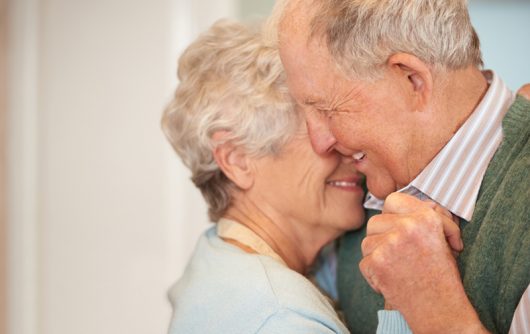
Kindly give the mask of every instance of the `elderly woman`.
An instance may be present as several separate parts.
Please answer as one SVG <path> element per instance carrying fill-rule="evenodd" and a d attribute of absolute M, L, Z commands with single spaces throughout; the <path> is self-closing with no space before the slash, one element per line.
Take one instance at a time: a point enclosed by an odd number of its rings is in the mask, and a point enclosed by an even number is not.
<path fill-rule="evenodd" d="M 201 237 L 184 274 L 169 293 L 174 307 L 170 333 L 348 333 L 328 300 L 306 276 L 313 270 L 317 278 L 326 276 L 314 263 L 322 248 L 347 230 L 359 228 L 364 222 L 362 178 L 349 162 L 344 161 L 335 153 L 316 155 L 311 148 L 304 121 L 294 108 L 286 88 L 284 75 L 277 49 L 266 45 L 258 30 L 236 23 L 221 20 L 195 41 L 180 58 L 178 74 L 180 82 L 173 99 L 163 114 L 163 129 L 175 150 L 192 173 L 192 180 L 201 191 L 209 207 L 209 216 L 216 224 Z"/>

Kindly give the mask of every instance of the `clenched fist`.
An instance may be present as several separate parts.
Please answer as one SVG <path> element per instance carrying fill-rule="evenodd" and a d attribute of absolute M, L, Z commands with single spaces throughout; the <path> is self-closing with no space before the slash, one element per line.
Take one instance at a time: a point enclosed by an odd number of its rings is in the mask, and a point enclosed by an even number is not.
<path fill-rule="evenodd" d="M 404 315 L 414 333 L 437 333 L 449 333 L 453 332 L 464 333 L 469 330 L 475 333 L 485 330 L 482 326 L 464 291 L 456 261 L 452 251 L 461 251 L 463 247 L 458 226 L 449 213 L 431 202 L 424 202 L 406 194 L 394 193 L 387 197 L 382 214 L 372 217 L 368 222 L 367 235 L 362 244 L 363 259 L 360 263 L 361 272 L 375 291 L 383 294 L 385 301 Z"/>

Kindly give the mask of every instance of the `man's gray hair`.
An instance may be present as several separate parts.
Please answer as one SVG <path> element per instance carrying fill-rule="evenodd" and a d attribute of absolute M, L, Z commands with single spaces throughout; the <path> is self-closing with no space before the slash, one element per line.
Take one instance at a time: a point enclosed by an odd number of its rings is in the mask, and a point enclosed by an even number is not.
<path fill-rule="evenodd" d="M 223 142 L 229 142 L 244 149 L 246 153 L 253 157 L 279 153 L 284 144 L 289 140 L 297 129 L 301 120 L 299 114 L 294 111 L 294 106 L 288 92 L 282 66 L 277 48 L 266 44 L 259 27 L 223 20 L 216 23 L 187 48 L 179 60 L 178 77 L 180 81 L 173 98 L 163 113 L 162 126 L 165 134 L 184 164 L 191 170 L 193 182 L 201 191 L 209 207 L 209 215 L 212 222 L 221 218 L 231 204 L 235 184 L 224 175 L 214 160 L 213 151 L 221 142 L 215 142 L 211 136 L 218 131 L 227 131 L 228 135 Z"/>
<path fill-rule="evenodd" d="M 311 27 L 311 38 L 323 38 L 331 54 L 338 62 L 341 68 L 350 74 L 366 78 L 377 76 L 381 68 L 392 54 L 402 52 L 415 55 L 435 69 L 448 70 L 462 69 L 471 65 L 482 67 L 482 61 L 479 39 L 470 21 L 466 0 L 387 0 L 383 1 L 373 0 L 313 0 Z"/>

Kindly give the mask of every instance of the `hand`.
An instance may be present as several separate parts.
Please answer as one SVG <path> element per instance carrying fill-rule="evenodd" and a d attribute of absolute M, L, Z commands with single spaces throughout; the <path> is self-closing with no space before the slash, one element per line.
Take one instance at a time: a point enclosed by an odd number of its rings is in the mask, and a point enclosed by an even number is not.
<path fill-rule="evenodd" d="M 530 84 L 525 84 L 527 85 L 523 85 L 518 91 L 517 94 L 518 94 L 524 97 L 529 100 L 530 100 Z"/>
<path fill-rule="evenodd" d="M 462 250 L 463 250 L 464 246 L 463 242 L 461 238 L 461 232 L 459 228 L 460 224 L 460 220 L 459 217 L 454 215 L 449 211 L 438 204 L 429 200 L 424 202 L 430 206 L 436 212 L 450 219 L 452 223 L 446 219 L 443 219 L 443 224 L 444 234 L 448 243 L 451 248 L 452 254 L 456 259 Z M 395 208 L 398 210 L 400 208 Z"/>
<path fill-rule="evenodd" d="M 463 249 L 463 242 L 460 234 L 460 230 L 456 231 L 453 225 L 448 222 L 444 220 L 444 233 L 446 237 L 446 240 L 451 248 L 452 255 L 457 258 L 460 253 Z M 459 227 L 460 221 L 458 217 L 451 214 L 451 212 L 444 208 L 439 205 L 435 202 L 429 200 L 424 202 L 429 204 L 436 212 L 449 218 Z M 387 310 L 393 310 L 395 309 L 389 302 L 385 300 L 384 309 Z"/>
<path fill-rule="evenodd" d="M 455 259 L 452 254 L 450 244 L 454 250 L 462 250 L 459 228 L 451 218 L 432 203 L 421 201 L 409 195 L 394 193 L 387 197 L 382 214 L 372 217 L 367 225 L 367 235 L 362 244 L 363 258 L 360 264 L 361 272 L 375 291 L 382 293 L 388 305 L 402 312 L 414 333 L 464 333 L 468 331 L 479 332 L 484 330 L 475 311 L 466 296 Z"/>

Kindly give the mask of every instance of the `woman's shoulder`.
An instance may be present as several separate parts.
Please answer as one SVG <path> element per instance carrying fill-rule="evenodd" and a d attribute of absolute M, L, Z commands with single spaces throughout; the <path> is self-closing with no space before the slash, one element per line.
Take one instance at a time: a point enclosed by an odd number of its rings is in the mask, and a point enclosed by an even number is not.
<path fill-rule="evenodd" d="M 307 317 L 311 314 L 316 314 L 326 321 L 333 322 L 334 310 L 308 279 L 269 257 L 246 253 L 222 240 L 216 235 L 215 230 L 211 229 L 201 237 L 184 273 L 170 291 L 170 298 L 174 310 L 170 333 L 195 332 L 207 333 L 212 332 L 256 332 L 265 325 L 270 326 L 279 323 L 286 325 L 288 320 Z"/>
<path fill-rule="evenodd" d="M 255 332 L 278 307 L 268 281 L 262 261 L 255 255 L 246 253 L 219 238 L 214 228 L 209 230 L 201 236 L 182 276 L 170 290 L 169 297 L 173 307 L 173 315 L 170 327 L 170 333 L 202 333 Z"/>
<path fill-rule="evenodd" d="M 339 319 L 336 312 L 330 302 L 309 279 L 294 271 L 286 268 L 283 270 L 277 266 L 268 266 L 265 270 L 267 274 L 267 278 L 275 299 L 278 305 L 277 312 L 268 319 L 264 324 L 261 332 L 266 333 L 273 333 L 282 332 L 283 326 L 288 326 L 290 333 L 348 333 L 347 329 Z"/>

